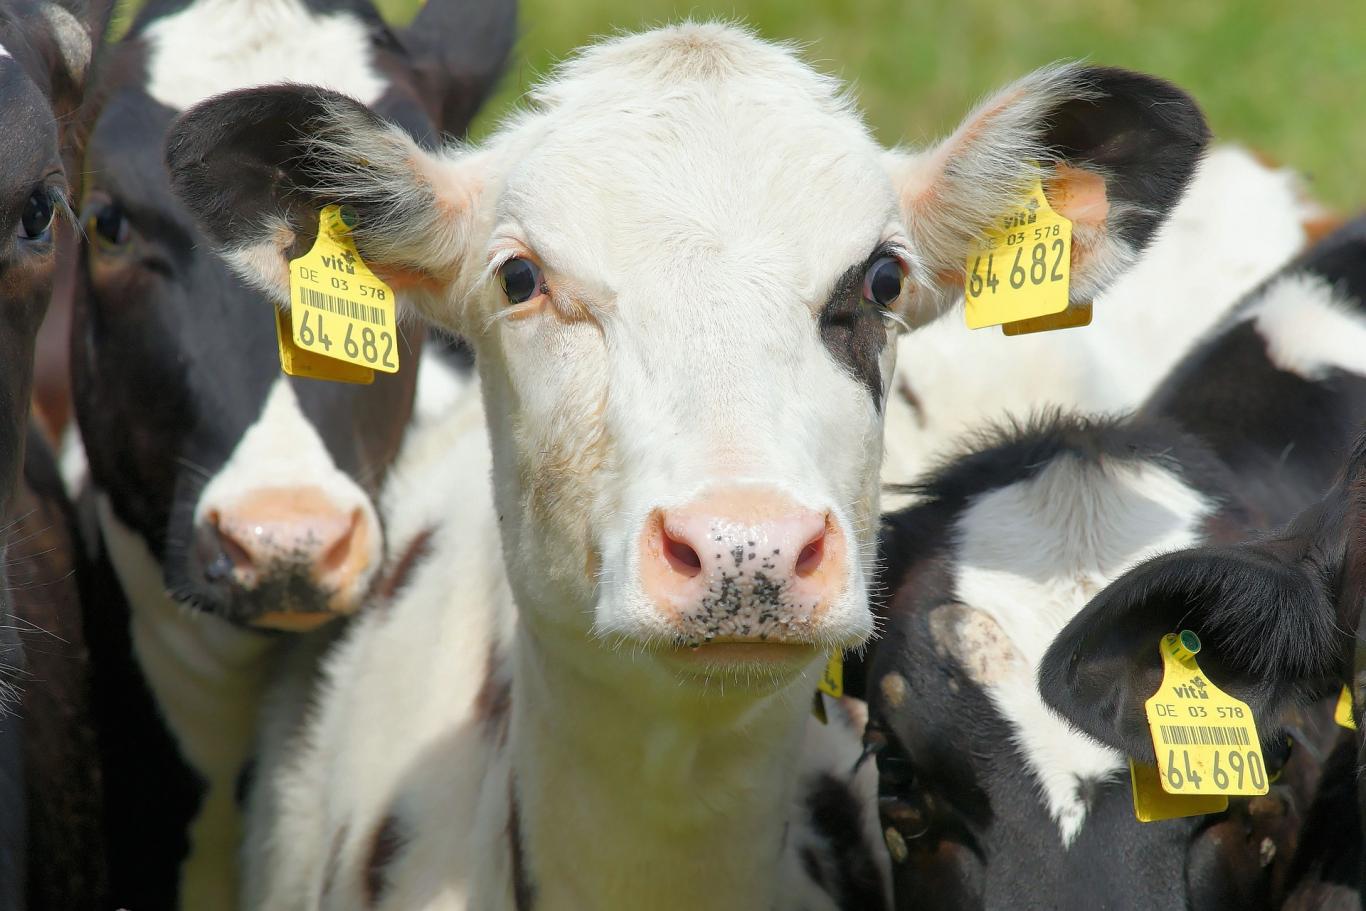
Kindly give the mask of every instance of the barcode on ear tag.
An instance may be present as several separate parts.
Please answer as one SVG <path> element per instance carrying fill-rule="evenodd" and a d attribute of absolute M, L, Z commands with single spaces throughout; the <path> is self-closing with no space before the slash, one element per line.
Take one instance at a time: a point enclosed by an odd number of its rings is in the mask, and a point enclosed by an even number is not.
<path fill-rule="evenodd" d="M 286 374 L 292 376 L 354 384 L 368 385 L 374 382 L 374 371 L 367 367 L 361 367 L 310 352 L 294 344 L 291 314 L 276 308 L 276 320 L 277 338 L 281 367 Z"/>
<path fill-rule="evenodd" d="M 392 289 L 375 275 L 360 256 L 350 233 L 355 216 L 344 217 L 340 206 L 330 205 L 320 211 L 318 237 L 309 252 L 290 262 L 290 291 L 292 310 L 292 337 L 296 346 L 312 354 L 391 374 L 399 369 L 395 298 Z"/>
<path fill-rule="evenodd" d="M 1158 766 L 1160 787 L 1169 794 L 1193 795 L 1255 796 L 1268 793 L 1269 780 L 1255 723 L 1250 706 L 1222 691 L 1201 669 L 1195 657 L 1201 649 L 1200 639 L 1192 630 L 1166 634 L 1158 646 L 1164 669 L 1161 686 L 1144 704 Z"/>

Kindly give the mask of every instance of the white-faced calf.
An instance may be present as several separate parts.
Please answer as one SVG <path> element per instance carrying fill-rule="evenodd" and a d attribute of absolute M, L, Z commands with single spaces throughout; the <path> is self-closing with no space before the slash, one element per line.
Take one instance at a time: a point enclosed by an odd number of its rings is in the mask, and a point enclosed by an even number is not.
<path fill-rule="evenodd" d="M 872 741 L 880 741 L 884 823 L 897 857 L 898 899 L 911 908 L 934 896 L 947 907 L 1144 907 L 1166 903 L 1198 908 L 1272 906 L 1290 864 L 1288 847 L 1307 798 L 1302 777 L 1274 794 L 1274 813 L 1236 800 L 1229 813 L 1144 826 L 1134 820 L 1124 753 L 1152 760 L 1142 703 L 1157 688 L 1157 642 L 1179 623 L 1220 640 L 1219 630 L 1188 611 L 1194 603 L 1159 597 L 1149 585 L 1179 547 L 1230 545 L 1273 519 L 1292 501 L 1308 502 L 1326 486 L 1366 411 L 1366 357 L 1339 346 L 1342 338 L 1366 329 L 1360 272 L 1366 237 L 1359 222 L 1328 238 L 1247 297 L 1213 336 L 1184 360 L 1135 417 L 1117 422 L 1056 418 L 1008 435 L 953 463 L 917 488 L 924 502 L 888 519 L 883 548 L 889 575 L 886 633 L 868 661 Z M 1267 757 L 1284 760 L 1283 743 L 1267 728 Z M 1222 686 L 1221 661 L 1212 657 L 1207 670 Z M 1252 618 L 1232 611 L 1224 620 L 1233 627 Z M 1219 583 L 1195 574 L 1192 586 Z"/>
<path fill-rule="evenodd" d="M 71 342 L 75 406 L 106 549 L 130 606 L 106 605 L 92 612 L 98 637 L 116 903 L 130 907 L 232 907 L 238 832 L 234 787 L 250 751 L 257 703 L 272 660 L 287 643 L 277 631 L 307 631 L 357 610 L 381 570 L 386 536 L 373 499 L 398 448 L 412 407 L 422 328 L 400 329 L 395 351 L 402 369 L 367 386 L 288 378 L 280 372 L 274 322 L 259 293 L 230 273 L 173 193 L 161 156 L 165 131 L 179 111 L 215 93 L 280 80 L 323 83 L 388 116 L 416 141 L 430 142 L 443 131 L 463 132 L 469 113 L 491 87 L 512 37 L 513 3 L 430 2 L 413 25 L 431 56 L 410 53 L 367 3 L 278 0 L 250 4 L 202 0 L 147 3 L 98 77 L 100 106 L 89 147 L 90 175 L 82 208 L 85 232 Z"/>
<path fill-rule="evenodd" d="M 443 698 L 444 738 L 467 747 L 472 765 L 422 778 L 423 755 L 410 755 L 411 788 L 385 797 L 387 830 L 335 835 L 384 845 L 382 889 L 366 898 L 366 880 L 340 879 L 321 899 L 327 907 L 745 908 L 850 906 L 860 899 L 796 887 L 801 867 L 788 832 L 813 686 L 828 651 L 861 643 L 874 626 L 866 600 L 875 542 L 882 408 L 893 361 L 893 317 L 920 322 L 959 296 L 967 251 L 986 225 L 1038 175 L 1075 223 L 1072 294 L 1086 300 L 1134 258 L 1183 187 L 1206 138 L 1202 117 L 1184 94 L 1152 78 L 1102 68 L 1058 67 L 1028 77 L 985 103 L 953 137 L 923 154 L 884 151 L 871 138 L 840 86 L 777 47 L 730 26 L 686 25 L 608 41 L 574 58 L 486 145 L 431 154 L 359 105 L 334 93 L 293 86 L 233 93 L 194 108 L 174 127 L 167 152 L 176 189 L 236 269 L 285 305 L 288 258 L 311 240 L 322 205 L 351 205 L 360 253 L 400 290 L 410 310 L 469 338 L 475 350 L 492 450 L 493 497 L 515 617 L 473 613 L 480 605 L 438 604 L 493 647 L 500 621 L 512 625 L 504 648 L 486 648 L 501 726 L 470 724 Z M 418 674 L 407 711 L 421 712 L 437 679 Z M 408 662 L 392 650 L 383 666 L 395 674 Z M 402 836 L 444 830 L 440 841 Z"/>

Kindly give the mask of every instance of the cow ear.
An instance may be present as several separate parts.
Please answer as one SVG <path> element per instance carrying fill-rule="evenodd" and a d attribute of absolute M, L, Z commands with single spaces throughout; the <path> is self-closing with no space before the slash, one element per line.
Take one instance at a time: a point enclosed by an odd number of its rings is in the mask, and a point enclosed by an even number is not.
<path fill-rule="evenodd" d="M 1119 69 L 1066 65 L 1039 70 L 985 101 L 944 141 L 924 153 L 891 152 L 890 170 L 912 238 L 931 276 L 932 290 L 915 319 L 930 319 L 959 299 L 964 283 L 966 257 L 983 233 L 1011 204 L 1023 198 L 1029 183 L 1038 176 L 1053 209 L 1073 222 L 1070 295 L 1073 302 L 1089 302 L 1138 256 L 1183 193 L 1208 141 L 1208 130 L 1201 111 L 1188 95 L 1161 79 Z"/>
<path fill-rule="evenodd" d="M 428 98 L 439 104 L 438 126 L 445 133 L 456 136 L 464 134 L 475 114 L 496 86 L 516 37 L 517 7 L 515 0 L 428 0 L 401 35 L 402 42 L 409 52 Z"/>
<path fill-rule="evenodd" d="M 1099 594 L 1056 637 L 1040 665 L 1038 684 L 1043 700 L 1082 731 L 1138 760 L 1155 761 L 1143 703 L 1162 685 L 1159 643 L 1164 634 L 1190 628 L 1199 635 L 1202 645 L 1198 658 L 1202 671 L 1222 689 L 1250 704 L 1264 739 L 1276 730 L 1278 715 L 1289 703 L 1323 693 L 1341 678 L 1345 649 L 1350 648 L 1350 638 L 1338 629 L 1336 610 L 1312 561 L 1305 559 L 1284 539 L 1225 547 L 1202 547 L 1160 556 L 1126 573 Z"/>
<path fill-rule="evenodd" d="M 201 103 L 179 117 L 169 131 L 165 155 L 173 190 L 234 270 L 285 308 L 289 302 L 289 261 L 308 252 L 316 238 L 320 210 L 331 203 L 351 207 L 358 220 L 351 234 L 366 263 L 422 315 L 459 333 L 462 329 L 460 316 L 447 301 L 463 302 L 468 285 L 482 271 L 471 262 L 474 236 L 483 221 L 484 158 L 476 153 L 426 153 L 399 127 L 387 123 L 353 98 L 319 88 L 288 85 L 235 91 Z"/>

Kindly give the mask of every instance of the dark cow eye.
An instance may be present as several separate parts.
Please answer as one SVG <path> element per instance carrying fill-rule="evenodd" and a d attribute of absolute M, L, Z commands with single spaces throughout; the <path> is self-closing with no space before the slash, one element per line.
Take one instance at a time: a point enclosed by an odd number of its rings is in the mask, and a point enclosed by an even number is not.
<path fill-rule="evenodd" d="M 890 256 L 881 256 L 874 261 L 865 273 L 862 291 L 864 299 L 880 307 L 890 307 L 900 296 L 904 280 L 904 269 L 902 264 L 897 258 Z"/>
<path fill-rule="evenodd" d="M 17 231 L 17 236 L 23 240 L 34 241 L 46 240 L 50 235 L 55 209 L 54 202 L 48 188 L 43 187 L 34 191 L 25 204 Z"/>
<path fill-rule="evenodd" d="M 539 266 L 528 259 L 517 257 L 506 261 L 498 270 L 501 285 L 508 301 L 513 304 L 520 304 L 531 300 L 546 291 Z"/>
<path fill-rule="evenodd" d="M 108 245 L 121 246 L 127 243 L 129 234 L 129 227 L 127 219 L 123 210 L 117 203 L 111 202 L 102 206 L 90 217 L 90 229 L 98 236 L 99 240 Z"/>

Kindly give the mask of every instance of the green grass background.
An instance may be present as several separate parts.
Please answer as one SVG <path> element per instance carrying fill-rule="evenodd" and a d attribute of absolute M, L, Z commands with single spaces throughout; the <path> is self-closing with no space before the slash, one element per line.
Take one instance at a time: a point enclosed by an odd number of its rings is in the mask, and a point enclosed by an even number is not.
<path fill-rule="evenodd" d="M 1206 109 L 1217 138 L 1245 143 L 1305 173 L 1321 200 L 1347 213 L 1366 204 L 1366 0 L 956 0 L 758 0 L 724 3 L 691 3 L 680 0 L 521 0 L 521 38 L 503 86 L 471 131 L 478 138 L 556 61 L 595 37 L 690 17 L 744 20 L 768 37 L 800 41 L 813 64 L 853 83 L 872 126 L 884 142 L 924 143 L 946 133 L 980 96 L 1036 67 L 1056 60 L 1084 58 L 1093 62 L 1131 67 L 1164 76 L 1189 90 Z M 382 11 L 399 24 L 416 10 L 415 0 L 378 0 Z"/>

